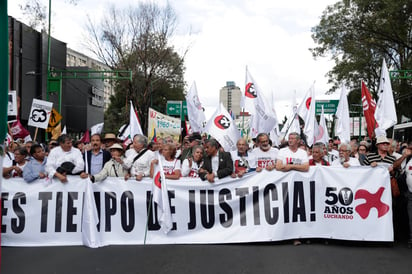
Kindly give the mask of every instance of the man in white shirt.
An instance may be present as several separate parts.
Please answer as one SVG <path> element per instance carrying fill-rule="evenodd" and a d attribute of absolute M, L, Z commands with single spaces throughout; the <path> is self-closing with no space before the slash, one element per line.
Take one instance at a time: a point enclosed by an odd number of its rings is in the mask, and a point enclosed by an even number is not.
<path fill-rule="evenodd" d="M 255 161 L 256 171 L 259 172 L 265 169 L 269 171 L 275 169 L 275 166 L 278 153 L 279 149 L 271 147 L 268 134 L 264 133 L 259 133 L 256 138 L 257 145 L 258 147 L 253 150 L 253 154 L 255 158 L 256 162 Z"/>
<path fill-rule="evenodd" d="M 148 141 L 146 137 L 142 135 L 138 134 L 133 137 L 133 144 L 131 148 L 125 152 L 125 156 L 126 158 L 122 164 L 125 169 L 130 169 L 130 173 L 136 180 L 140 181 L 144 177 L 150 176 L 150 166 L 151 162 L 155 157 L 155 153 L 152 151 L 147 149 Z M 129 179 L 127 175 L 125 179 Z"/>
<path fill-rule="evenodd" d="M 279 151 L 276 163 L 276 169 L 279 171 L 288 171 L 293 170 L 307 172 L 309 169 L 309 161 L 307 153 L 305 150 L 299 148 L 300 138 L 299 134 L 295 132 L 291 132 L 288 137 L 288 147 L 283 148 Z"/>
<path fill-rule="evenodd" d="M 230 152 L 231 156 L 234 166 L 233 170 L 232 177 L 241 177 L 246 173 L 250 171 L 254 171 L 256 162 L 253 152 L 249 151 L 249 146 L 247 143 L 245 139 L 241 138 L 237 141 L 237 149 L 236 151 L 232 151 Z"/>
<path fill-rule="evenodd" d="M 72 139 L 67 135 L 63 133 L 58 140 L 59 146 L 50 151 L 45 169 L 47 173 L 50 178 L 56 177 L 62 182 L 67 182 L 67 175 L 73 174 L 77 174 L 84 170 L 84 163 L 81 152 L 76 148 L 72 147 Z"/>
<path fill-rule="evenodd" d="M 352 150 L 350 145 L 345 143 L 341 143 L 338 150 L 339 152 L 339 158 L 333 161 L 331 165 L 332 166 L 342 166 L 346 168 L 353 166 L 360 166 L 360 163 L 358 159 L 351 157 L 350 156 L 351 150 Z"/>

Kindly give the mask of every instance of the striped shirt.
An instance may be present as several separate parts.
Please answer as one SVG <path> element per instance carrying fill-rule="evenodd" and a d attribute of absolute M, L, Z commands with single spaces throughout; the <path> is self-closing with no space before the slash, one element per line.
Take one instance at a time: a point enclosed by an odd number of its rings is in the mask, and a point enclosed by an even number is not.
<path fill-rule="evenodd" d="M 392 165 L 395 161 L 396 159 L 395 157 L 388 154 L 383 158 L 377 153 L 368 153 L 364 161 L 365 166 L 366 165 L 370 165 L 373 162 L 380 162 L 390 164 Z"/>

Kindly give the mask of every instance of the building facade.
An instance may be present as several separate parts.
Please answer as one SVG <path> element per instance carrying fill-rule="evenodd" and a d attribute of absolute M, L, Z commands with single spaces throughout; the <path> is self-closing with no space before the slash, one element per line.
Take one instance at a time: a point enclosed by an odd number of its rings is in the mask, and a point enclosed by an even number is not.
<path fill-rule="evenodd" d="M 84 54 L 68 48 L 67 50 L 67 54 L 66 67 L 87 67 L 92 70 L 101 71 L 112 71 L 109 67 L 103 63 L 92 58 Z M 110 101 L 110 96 L 114 94 L 114 86 L 113 81 L 107 79 L 102 82 L 104 82 L 103 91 L 104 107 L 104 111 L 106 111 L 109 105 Z"/>
<path fill-rule="evenodd" d="M 225 86 L 220 89 L 219 101 L 221 102 L 230 113 L 231 110 L 234 116 L 236 117 L 240 116 L 241 108 L 240 104 L 241 102 L 242 93 L 239 87 L 237 87 L 234 81 L 227 81 Z"/>
<path fill-rule="evenodd" d="M 18 115 L 22 125 L 30 131 L 32 137 L 34 137 L 35 128 L 27 126 L 33 99 L 47 100 L 53 102 L 53 107 L 57 110 L 61 109 L 62 121 L 62 127 L 66 126 L 68 133 L 82 133 L 93 125 L 100 123 L 104 121 L 104 87 L 102 79 L 62 79 L 61 83 L 60 92 L 47 93 L 48 37 L 47 33 L 43 32 L 41 33 L 35 30 L 11 17 L 8 18 L 9 32 L 9 90 L 16 90 L 18 98 Z M 67 64 L 67 46 L 64 42 L 51 38 L 50 63 L 50 70 L 67 71 L 71 69 Z M 37 141 L 43 141 L 46 135 L 44 130 L 40 129 L 37 137 Z M 86 70 L 91 68 L 85 66 L 80 67 L 76 67 L 76 69 Z M 59 106 L 59 95 L 61 98 L 61 106 Z"/>

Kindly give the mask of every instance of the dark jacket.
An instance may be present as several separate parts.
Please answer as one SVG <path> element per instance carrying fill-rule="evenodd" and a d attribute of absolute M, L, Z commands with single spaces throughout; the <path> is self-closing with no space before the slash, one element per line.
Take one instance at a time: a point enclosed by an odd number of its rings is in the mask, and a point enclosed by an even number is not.
<path fill-rule="evenodd" d="M 102 167 L 101 166 L 102 170 L 105 164 L 105 163 L 111 159 L 111 155 L 109 151 L 105 150 L 101 150 L 103 151 L 103 160 Z M 90 150 L 86 152 L 87 156 L 87 160 L 88 168 L 87 170 L 90 172 L 91 165 L 91 161 L 92 151 Z M 86 163 L 85 154 L 83 152 L 83 159 L 86 165 Z M 85 166 L 84 171 L 86 171 L 86 167 Z"/>
<path fill-rule="evenodd" d="M 219 166 L 217 172 L 217 176 L 218 178 L 222 178 L 231 175 L 233 171 L 233 162 L 230 153 L 226 152 L 220 152 L 219 150 L 218 154 L 219 160 Z M 205 157 L 204 158 L 203 165 L 200 167 L 208 171 L 208 173 L 212 173 L 212 170 L 211 157 L 207 156 Z M 204 173 L 199 173 L 199 177 L 203 180 L 206 180 L 206 177 L 207 173 L 203 172 Z"/>

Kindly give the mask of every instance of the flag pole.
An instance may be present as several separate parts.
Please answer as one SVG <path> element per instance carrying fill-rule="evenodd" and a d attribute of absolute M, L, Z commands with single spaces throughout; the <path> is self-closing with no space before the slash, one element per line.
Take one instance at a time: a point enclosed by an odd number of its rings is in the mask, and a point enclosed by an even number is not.
<path fill-rule="evenodd" d="M 150 199 L 148 208 L 147 215 L 145 230 L 144 239 L 144 245 L 146 245 L 147 232 L 148 230 L 149 214 L 151 213 L 151 209 L 153 198 L 153 191 L 151 191 Z M 152 183 L 153 185 L 153 182 Z"/>

